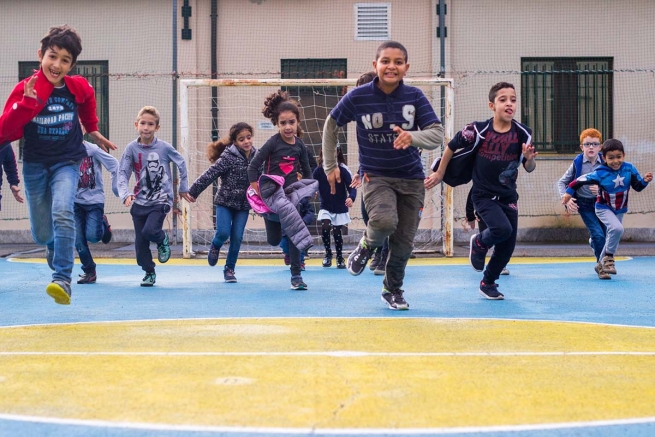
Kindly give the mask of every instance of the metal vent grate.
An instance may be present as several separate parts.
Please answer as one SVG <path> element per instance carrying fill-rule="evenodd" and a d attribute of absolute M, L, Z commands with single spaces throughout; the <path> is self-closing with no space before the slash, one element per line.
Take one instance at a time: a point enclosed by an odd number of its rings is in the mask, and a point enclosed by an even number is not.
<path fill-rule="evenodd" d="M 355 21 L 355 40 L 387 40 L 391 39 L 390 31 L 391 3 L 357 3 L 354 5 Z"/>

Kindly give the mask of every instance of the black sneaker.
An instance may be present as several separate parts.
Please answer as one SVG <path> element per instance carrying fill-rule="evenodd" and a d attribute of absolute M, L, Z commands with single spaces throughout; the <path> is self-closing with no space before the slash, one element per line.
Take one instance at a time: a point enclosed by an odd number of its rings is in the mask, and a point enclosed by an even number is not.
<path fill-rule="evenodd" d="M 107 215 L 103 215 L 103 222 L 105 226 L 105 231 L 101 239 L 102 243 L 106 244 L 110 242 L 112 238 L 112 232 L 111 227 L 106 216 Z"/>
<path fill-rule="evenodd" d="M 170 259 L 171 251 L 169 245 L 169 240 L 167 234 L 165 234 L 165 237 L 163 241 L 157 246 L 158 252 L 158 259 L 160 263 L 165 263 Z"/>
<path fill-rule="evenodd" d="M 332 265 L 332 255 L 326 255 L 323 260 L 322 262 L 322 266 L 325 267 L 331 267 Z"/>
<path fill-rule="evenodd" d="M 218 248 L 212 243 L 209 250 L 207 260 L 208 260 L 208 264 L 212 267 L 216 265 L 219 258 L 219 255 L 220 249 Z"/>
<path fill-rule="evenodd" d="M 388 304 L 389 309 L 396 310 L 409 310 L 409 305 L 403 297 L 403 290 L 398 290 L 390 291 L 385 288 L 383 288 L 381 299 Z"/>
<path fill-rule="evenodd" d="M 498 284 L 492 283 L 494 284 L 485 284 L 484 281 L 481 281 L 479 291 L 480 294 L 487 299 L 492 300 L 504 300 L 504 295 L 498 291 Z"/>
<path fill-rule="evenodd" d="M 78 281 L 77 279 L 77 284 L 92 284 L 96 283 L 97 277 L 96 273 L 94 270 L 93 272 L 80 274 Z"/>
<path fill-rule="evenodd" d="M 152 273 L 146 273 L 146 274 L 142 280 L 140 285 L 143 287 L 149 287 L 154 285 L 156 281 L 156 276 L 155 272 L 150 272 Z"/>
<path fill-rule="evenodd" d="M 224 279 L 226 283 L 236 283 L 237 281 L 236 277 L 235 276 L 234 270 L 225 267 L 224 272 Z"/>
<path fill-rule="evenodd" d="M 296 290 L 305 290 L 307 289 L 307 285 L 306 282 L 305 284 L 301 275 L 295 275 L 291 277 L 291 289 Z"/>
<path fill-rule="evenodd" d="M 46 260 L 49 267 L 53 272 L 55 269 L 53 263 L 54 254 L 54 250 L 50 250 L 47 246 L 46 249 Z"/>
<path fill-rule="evenodd" d="M 59 280 L 53 280 L 46 288 L 47 294 L 51 296 L 55 301 L 55 303 L 63 305 L 69 305 L 71 300 L 71 288 L 69 283 Z"/>
<path fill-rule="evenodd" d="M 362 273 L 366 266 L 373 253 L 373 249 L 366 246 L 365 237 L 362 237 L 357 247 L 349 256 L 347 262 L 347 268 L 349 272 L 353 275 L 358 275 Z"/>
<path fill-rule="evenodd" d="M 471 237 L 470 242 L 470 251 L 469 258 L 471 266 L 478 272 L 483 272 L 485 265 L 485 259 L 488 249 L 482 246 L 479 242 L 478 238 L 479 234 L 476 234 Z"/>
<path fill-rule="evenodd" d="M 336 262 L 336 268 L 339 269 L 346 269 L 346 264 L 344 259 L 342 256 L 338 256 Z"/>

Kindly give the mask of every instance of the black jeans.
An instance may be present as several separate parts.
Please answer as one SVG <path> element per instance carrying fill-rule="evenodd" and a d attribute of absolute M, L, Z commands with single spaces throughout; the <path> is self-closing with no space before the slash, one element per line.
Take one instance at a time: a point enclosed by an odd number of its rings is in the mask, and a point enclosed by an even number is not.
<path fill-rule="evenodd" d="M 276 222 L 277 215 L 271 215 L 271 218 L 264 218 L 267 240 L 268 244 L 272 246 L 279 246 L 282 239 L 282 227 L 278 219 Z M 301 275 L 301 252 L 293 243 L 289 237 L 288 240 L 288 247 L 290 262 L 291 275 L 294 276 Z"/>
<path fill-rule="evenodd" d="M 476 197 L 474 193 L 472 198 L 476 212 L 487 227 L 480 233 L 479 242 L 487 248 L 494 247 L 493 253 L 488 264 L 486 266 L 483 276 L 484 283 L 494 283 L 499 277 L 502 270 L 508 263 L 512 255 L 515 248 L 518 226 L 518 209 L 516 201 L 507 203 L 490 198 Z"/>
<path fill-rule="evenodd" d="M 150 241 L 159 244 L 165 239 L 165 233 L 162 229 L 164 220 L 171 208 L 168 204 L 161 204 L 153 206 L 142 206 L 135 203 L 132 206 L 130 212 L 132 216 L 135 232 L 135 245 L 137 264 L 146 272 L 150 273 L 155 271 L 155 266 L 150 249 Z"/>

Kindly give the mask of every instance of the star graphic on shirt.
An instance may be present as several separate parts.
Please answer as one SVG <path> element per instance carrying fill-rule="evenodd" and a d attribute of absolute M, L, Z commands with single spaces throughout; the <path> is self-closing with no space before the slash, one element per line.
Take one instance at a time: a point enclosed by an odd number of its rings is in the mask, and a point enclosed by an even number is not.
<path fill-rule="evenodd" d="M 617 188 L 620 186 L 624 186 L 623 180 L 624 182 L 625 177 L 621 177 L 620 175 L 616 175 L 618 176 L 613 180 L 611 181 L 615 183 L 615 188 Z"/>

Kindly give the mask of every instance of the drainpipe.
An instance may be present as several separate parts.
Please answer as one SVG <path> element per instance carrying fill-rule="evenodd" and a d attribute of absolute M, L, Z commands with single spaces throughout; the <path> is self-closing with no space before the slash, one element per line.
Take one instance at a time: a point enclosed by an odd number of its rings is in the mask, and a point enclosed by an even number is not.
<path fill-rule="evenodd" d="M 211 79 L 217 79 L 218 75 L 217 74 L 218 67 L 217 66 L 217 14 L 218 6 L 217 4 L 218 0 L 211 0 L 211 35 L 210 39 L 211 61 Z M 212 97 L 212 104 L 211 108 L 212 118 L 212 129 L 211 133 L 213 142 L 219 140 L 218 123 L 217 92 L 217 87 L 211 87 Z"/>
<path fill-rule="evenodd" d="M 172 7 L 172 81 L 172 146 L 177 150 L 178 143 L 177 139 L 178 131 L 177 133 L 178 105 L 177 101 L 178 97 L 178 74 L 177 72 L 178 66 L 177 23 L 177 0 L 172 0 Z M 175 212 L 179 211 L 179 200 L 173 205 L 174 211 L 172 218 L 173 236 L 174 244 L 178 244 L 177 228 L 178 230 L 178 214 Z M 173 179 L 174 199 L 177 199 L 177 190 L 178 174 L 177 167 L 173 165 Z"/>

